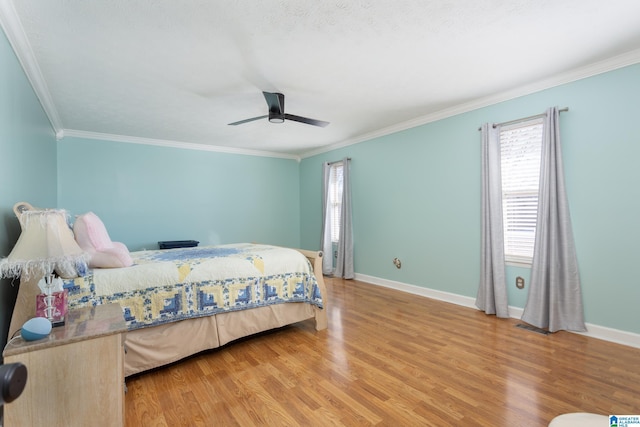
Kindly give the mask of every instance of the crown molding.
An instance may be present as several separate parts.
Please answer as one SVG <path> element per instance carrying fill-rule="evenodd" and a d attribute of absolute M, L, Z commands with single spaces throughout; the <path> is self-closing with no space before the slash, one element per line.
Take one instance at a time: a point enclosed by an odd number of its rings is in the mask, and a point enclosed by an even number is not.
<path fill-rule="evenodd" d="M 57 134 L 58 141 L 71 136 L 72 137 L 95 140 L 100 140 L 156 146 L 172 148 L 187 149 L 201 151 L 217 152 L 231 154 L 288 159 L 293 160 L 300 161 L 300 157 L 292 154 L 255 150 L 237 148 L 177 141 L 137 137 L 103 133 L 92 132 L 69 129 L 65 129 Z"/>
<path fill-rule="evenodd" d="M 11 0 L 0 0 L 0 23 L 14 52 L 24 71 L 38 99 L 41 104 L 56 135 L 63 129 L 60 118 L 40 69 L 27 38 L 22 25 Z"/>
<path fill-rule="evenodd" d="M 640 63 L 640 48 L 583 67 L 577 68 L 561 74 L 510 90 L 438 111 L 418 118 L 403 122 L 368 133 L 337 143 L 318 149 L 301 154 L 302 159 L 306 158 L 398 132 L 458 115 L 520 97 L 604 73 L 635 64 Z"/>

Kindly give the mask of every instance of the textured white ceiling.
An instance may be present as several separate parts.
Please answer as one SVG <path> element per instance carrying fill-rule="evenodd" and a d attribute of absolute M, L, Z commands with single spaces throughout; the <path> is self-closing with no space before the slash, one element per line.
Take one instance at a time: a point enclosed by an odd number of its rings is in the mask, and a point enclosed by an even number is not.
<path fill-rule="evenodd" d="M 640 1 L 634 0 L 387 0 L 260 0 L 217 1 L 135 0 L 0 0 L 3 26 L 23 63 L 33 63 L 29 75 L 59 135 L 80 135 L 139 141 L 169 141 L 281 154 L 300 155 L 359 140 L 446 112 L 474 105 L 524 87 L 532 86 L 621 56 L 627 62 L 640 62 Z M 231 127 L 228 123 L 268 113 L 261 91 L 277 91 L 286 94 L 286 112 L 332 122 L 326 129 L 288 121 L 283 124 L 270 124 L 266 119 Z"/>

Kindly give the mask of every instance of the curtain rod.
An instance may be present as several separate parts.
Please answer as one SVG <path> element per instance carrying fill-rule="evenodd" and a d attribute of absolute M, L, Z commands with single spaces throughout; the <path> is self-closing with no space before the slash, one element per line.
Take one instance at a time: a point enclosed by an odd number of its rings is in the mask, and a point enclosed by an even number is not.
<path fill-rule="evenodd" d="M 538 118 L 546 116 L 546 113 L 547 112 L 527 117 L 513 120 L 496 124 L 494 122 L 493 127 L 494 129 L 498 126 L 503 126 L 517 123 L 535 119 Z M 557 111 L 561 112 L 565 112 L 569 111 L 569 107 L 565 107 L 565 108 L 560 109 Z M 479 126 L 478 131 L 479 131 L 483 128 Z"/>
<path fill-rule="evenodd" d="M 339 161 L 327 162 L 328 165 L 332 165 L 332 164 L 341 162 L 344 160 L 337 160 Z M 347 157 L 347 160 L 349 161 L 352 159 L 349 157 Z"/>

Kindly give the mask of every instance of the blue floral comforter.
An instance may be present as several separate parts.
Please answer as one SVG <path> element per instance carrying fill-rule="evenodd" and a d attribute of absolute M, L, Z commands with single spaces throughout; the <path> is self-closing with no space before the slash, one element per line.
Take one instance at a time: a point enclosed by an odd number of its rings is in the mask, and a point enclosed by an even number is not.
<path fill-rule="evenodd" d="M 102 269 L 91 270 L 86 276 L 66 281 L 64 286 L 68 291 L 69 308 L 114 303 L 121 304 L 129 330 L 190 318 L 287 302 L 303 302 L 322 308 L 322 296 L 308 259 L 296 250 L 265 245 L 243 244 L 133 252 L 134 265 L 126 268 Z"/>

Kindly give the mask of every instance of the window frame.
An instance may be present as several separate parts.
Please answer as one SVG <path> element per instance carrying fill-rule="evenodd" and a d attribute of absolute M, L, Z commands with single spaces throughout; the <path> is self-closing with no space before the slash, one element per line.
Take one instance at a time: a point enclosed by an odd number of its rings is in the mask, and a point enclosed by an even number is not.
<path fill-rule="evenodd" d="M 544 132 L 544 119 L 538 117 L 501 127 L 500 131 L 501 165 L 501 184 L 505 264 L 522 267 L 531 267 L 535 248 L 535 239 L 536 235 L 542 143 Z M 505 183 L 505 179 L 513 181 Z M 518 159 L 518 155 L 525 158 Z"/>
<path fill-rule="evenodd" d="M 338 161 L 330 164 L 329 178 L 328 201 L 330 208 L 331 239 L 332 243 L 338 243 L 340 232 L 340 219 L 342 208 L 342 196 L 344 188 L 343 182 L 344 165 L 344 161 Z"/>

